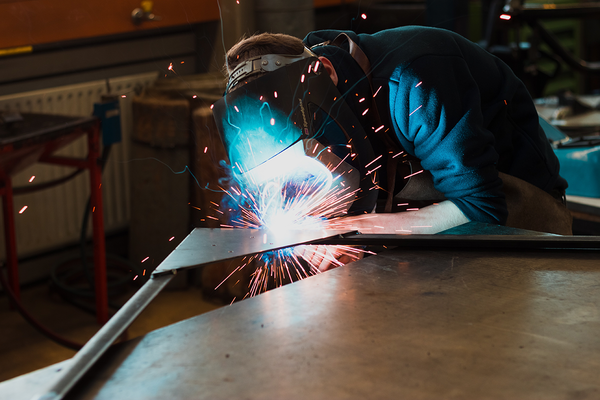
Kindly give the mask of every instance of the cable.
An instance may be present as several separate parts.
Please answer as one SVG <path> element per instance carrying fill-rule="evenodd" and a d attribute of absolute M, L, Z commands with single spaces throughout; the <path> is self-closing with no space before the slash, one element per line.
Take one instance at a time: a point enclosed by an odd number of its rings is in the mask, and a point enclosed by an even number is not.
<path fill-rule="evenodd" d="M 37 191 L 53 187 L 59 185 L 68 181 L 74 178 L 86 169 L 80 168 L 70 174 L 52 181 L 44 182 L 39 184 L 13 188 L 13 195 L 19 195 L 26 194 Z"/>
<path fill-rule="evenodd" d="M 95 297 L 95 288 L 94 277 L 88 261 L 89 256 L 86 251 L 87 239 L 87 232 L 90 210 L 90 198 L 88 198 L 84 212 L 80 233 L 80 254 L 79 259 L 68 260 L 55 266 L 51 271 L 51 282 L 53 286 L 66 301 L 83 310 L 88 312 L 95 313 L 95 308 L 77 298 L 83 298 L 90 299 Z M 133 265 L 129 261 L 114 255 L 107 254 L 107 261 L 111 261 L 113 266 L 117 266 L 119 270 L 126 271 L 125 275 L 111 274 L 109 270 L 110 265 L 107 262 L 107 291 L 108 295 L 114 295 L 123 291 L 122 289 L 132 281 L 130 272 L 133 271 L 140 277 L 140 282 L 147 279 L 137 266 Z M 112 146 L 104 146 L 102 153 L 100 165 L 102 172 L 103 172 L 111 151 Z M 74 278 L 83 276 L 89 287 L 84 288 L 80 287 L 78 288 L 69 284 Z M 115 310 L 121 307 L 109 302 L 109 306 Z M 73 264 L 78 261 L 78 265 Z"/>
<path fill-rule="evenodd" d="M 91 289 L 74 289 L 67 284 L 65 280 L 76 275 L 77 270 L 73 268 L 65 272 L 58 269 L 77 260 L 70 260 L 54 267 L 51 272 L 51 281 L 65 300 L 85 311 L 95 313 L 95 309 L 84 303 L 74 299 L 73 296 L 88 298 L 93 298 L 95 295 L 93 274 L 90 274 L 87 262 L 86 247 L 87 240 L 86 236 L 89 217 L 91 198 L 87 200 L 80 235 L 80 269 L 85 277 Z M 6 281 L 3 273 L 0 268 L 0 283 L 10 299 L 24 319 L 38 331 L 56 343 L 70 349 L 77 350 L 81 349 L 84 345 L 61 336 L 45 326 L 31 315 L 17 298 Z M 84 169 L 79 169 L 70 174 L 52 181 L 39 184 L 32 187 L 25 187 L 13 189 L 16 194 L 22 194 L 52 187 L 65 182 L 80 174 Z M 136 271 L 141 281 L 145 280 L 149 277 L 144 277 L 137 266 L 132 265 L 129 261 L 115 255 L 107 254 L 107 260 L 111 260 L 127 272 Z M 130 275 L 112 282 L 108 286 L 108 292 L 113 295 L 118 289 L 131 281 Z M 111 146 L 104 146 L 101 158 L 101 171 L 103 172 L 108 158 L 110 154 Z M 107 263 L 107 279 L 117 276 L 109 272 Z M 120 342 L 127 339 L 126 331 L 121 337 Z M 112 308 L 117 309 L 121 307 L 110 303 L 109 303 Z"/>
<path fill-rule="evenodd" d="M 19 300 L 15 297 L 14 293 L 6 281 L 3 272 L 0 270 L 0 283 L 3 289 L 24 319 L 37 330 L 44 335 L 62 346 L 78 351 L 84 345 L 65 338 L 59 335 L 53 331 L 47 328 L 38 321 L 27 311 Z M 4 266 L 3 262 L 2 266 Z"/>

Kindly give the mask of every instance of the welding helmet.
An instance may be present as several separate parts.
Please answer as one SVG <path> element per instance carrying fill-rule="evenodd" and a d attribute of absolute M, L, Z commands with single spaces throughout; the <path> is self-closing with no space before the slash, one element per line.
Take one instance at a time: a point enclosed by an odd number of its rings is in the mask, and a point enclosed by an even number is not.
<path fill-rule="evenodd" d="M 234 172 L 240 174 L 256 171 L 279 173 L 282 168 L 296 168 L 291 162 L 298 153 L 302 153 L 331 170 L 335 168 L 339 173 L 334 179 L 356 186 L 355 195 L 347 212 L 353 214 L 373 211 L 378 196 L 376 175 L 369 172 L 367 166 L 375 157 L 366 133 L 354 112 L 349 107 L 314 53 L 305 48 L 301 55 L 265 55 L 252 58 L 238 65 L 231 74 L 224 96 L 213 105 L 213 112 L 217 126 Z M 284 160 L 276 168 L 268 163 L 273 159 Z M 254 75 L 258 75 L 256 79 L 245 82 Z"/>

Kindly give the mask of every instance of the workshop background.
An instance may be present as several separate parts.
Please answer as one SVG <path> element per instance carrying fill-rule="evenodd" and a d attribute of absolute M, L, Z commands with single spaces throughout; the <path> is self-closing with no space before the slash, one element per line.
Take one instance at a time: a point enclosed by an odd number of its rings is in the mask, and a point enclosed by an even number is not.
<path fill-rule="evenodd" d="M 301 38 L 312 29 L 350 29 L 362 34 L 405 25 L 428 25 L 453 30 L 505 59 L 527 83 L 534 98 L 570 95 L 600 95 L 600 75 L 582 73 L 554 57 L 537 57 L 532 48 L 547 54 L 553 50 L 534 42 L 518 48 L 510 44 L 536 37 L 528 26 L 518 28 L 501 19 L 503 0 L 406 0 L 402 1 L 296 0 L 196 0 L 166 1 L 112 0 L 81 2 L 73 0 L 0 0 L 0 125 L 9 124 L 14 112 L 91 117 L 95 105 L 111 99 L 118 103 L 119 121 L 120 140 L 111 144 L 102 175 L 104 226 L 107 247 L 111 314 L 129 298 L 152 271 L 194 227 L 216 227 L 226 222 L 219 212 L 219 180 L 225 175 L 219 163 L 226 158 L 214 127 L 209 105 L 221 96 L 225 82 L 222 70 L 224 51 L 244 35 L 268 31 L 289 33 Z M 21 301 L 30 314 L 49 330 L 82 344 L 97 331 L 93 295 L 81 260 L 90 258 L 92 227 L 88 220 L 89 177 L 86 172 L 48 188 L 30 193 L 16 190 L 47 182 L 54 182 L 74 171 L 70 167 L 33 163 L 12 177 Z M 129 330 L 129 338 L 230 303 L 245 294 L 243 276 L 214 289 L 234 268 L 229 262 L 182 275 L 149 307 Z M 2 289 L 0 297 L 0 382 L 71 357 L 75 351 L 59 346 L 25 322 Z M 600 20 L 586 14 L 541 22 L 571 54 L 588 61 L 600 60 Z M 575 211 L 575 234 L 599 234 L 600 217 L 584 210 Z M 85 158 L 88 149 L 84 136 L 59 151 L 59 155 Z M 0 259 L 6 259 L 4 231 L 0 231 Z M 589 3 L 558 0 L 552 4 Z M 111 136 L 107 123 L 103 136 Z"/>

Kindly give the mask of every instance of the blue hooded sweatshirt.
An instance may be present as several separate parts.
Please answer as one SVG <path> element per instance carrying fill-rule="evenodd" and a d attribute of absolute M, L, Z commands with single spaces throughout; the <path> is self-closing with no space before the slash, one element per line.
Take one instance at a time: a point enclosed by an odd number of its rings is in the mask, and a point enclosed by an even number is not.
<path fill-rule="evenodd" d="M 468 40 L 452 32 L 435 28 L 409 26 L 382 31 L 375 34 L 359 34 L 349 31 L 326 30 L 309 33 L 303 42 L 309 47 L 331 41 L 343 31 L 364 51 L 371 63 L 371 80 L 382 122 L 392 135 L 407 152 L 420 160 L 422 167 L 432 173 L 435 188 L 456 205 L 470 220 L 503 225 L 507 217 L 507 208 L 498 171 L 520 178 L 550 193 L 567 188 L 567 182 L 559 176 L 559 163 L 539 123 L 537 113 L 530 95 L 523 84 L 505 63 Z M 364 73 L 348 53 L 336 46 L 323 45 L 312 48 L 316 54 L 325 56 L 333 63 L 339 78 L 338 88 L 347 101 L 365 79 Z"/>

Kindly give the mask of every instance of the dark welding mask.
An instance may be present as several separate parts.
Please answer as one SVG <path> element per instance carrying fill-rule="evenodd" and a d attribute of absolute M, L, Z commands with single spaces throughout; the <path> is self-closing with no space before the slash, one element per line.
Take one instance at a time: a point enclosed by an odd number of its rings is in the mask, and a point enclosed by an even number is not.
<path fill-rule="evenodd" d="M 235 175 L 247 175 L 251 181 L 266 180 L 276 174 L 296 172 L 297 179 L 313 176 L 315 169 L 326 168 L 332 172 L 332 185 L 353 186 L 344 193 L 353 193 L 353 200 L 347 212 L 353 214 L 372 211 L 377 201 L 377 174 L 369 171 L 368 166 L 375 157 L 366 133 L 355 115 L 345 101 L 314 53 L 307 49 L 298 56 L 276 55 L 266 55 L 252 58 L 237 66 L 231 74 L 225 95 L 214 104 L 213 111 L 216 123 Z M 301 163 L 295 162 L 301 157 L 308 157 L 313 161 Z M 253 74 L 259 77 L 245 83 Z"/>

